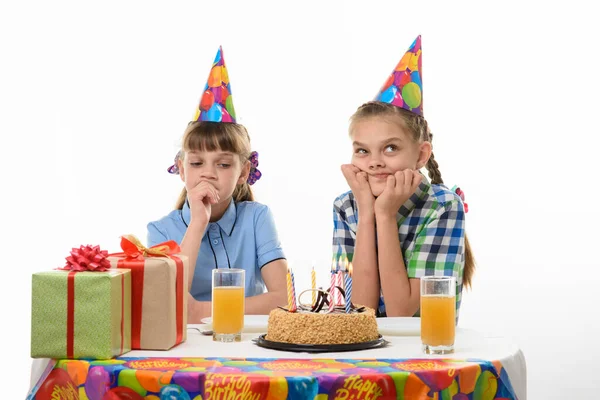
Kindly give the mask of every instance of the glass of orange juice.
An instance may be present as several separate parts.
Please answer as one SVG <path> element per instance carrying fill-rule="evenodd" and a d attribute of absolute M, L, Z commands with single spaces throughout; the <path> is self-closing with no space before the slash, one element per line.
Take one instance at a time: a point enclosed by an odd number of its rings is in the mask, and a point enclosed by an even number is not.
<path fill-rule="evenodd" d="M 450 354 L 454 352 L 455 332 L 456 300 L 456 279 L 451 276 L 425 276 L 420 279 L 420 309 L 422 350 L 427 354 Z"/>
<path fill-rule="evenodd" d="M 239 342 L 241 339 L 241 333 L 243 329 L 245 308 L 245 270 L 241 269 L 231 269 L 214 269 L 212 273 L 212 320 L 213 340 L 224 342 Z"/>

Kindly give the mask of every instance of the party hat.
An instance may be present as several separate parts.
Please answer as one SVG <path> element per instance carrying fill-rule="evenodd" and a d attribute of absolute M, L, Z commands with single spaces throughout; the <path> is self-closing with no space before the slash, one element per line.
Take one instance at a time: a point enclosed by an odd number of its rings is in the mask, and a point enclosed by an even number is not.
<path fill-rule="evenodd" d="M 219 48 L 214 61 L 204 90 L 192 121 L 206 121 L 235 123 L 236 119 L 228 73 L 223 54 L 222 46 Z"/>
<path fill-rule="evenodd" d="M 376 96 L 375 100 L 380 102 L 389 103 L 408 110 L 416 114 L 423 116 L 423 97 L 422 74 L 422 61 L 421 36 L 419 35 L 414 41 L 408 50 L 401 59 Z"/>

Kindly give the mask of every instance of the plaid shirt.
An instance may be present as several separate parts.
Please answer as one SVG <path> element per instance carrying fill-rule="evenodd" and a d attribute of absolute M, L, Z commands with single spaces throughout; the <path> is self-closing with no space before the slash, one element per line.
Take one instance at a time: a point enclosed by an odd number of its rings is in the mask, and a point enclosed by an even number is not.
<path fill-rule="evenodd" d="M 414 193 L 400 208 L 397 215 L 400 242 L 408 277 L 415 278 L 432 275 L 443 276 L 454 276 L 457 282 L 456 295 L 456 320 L 457 322 L 461 300 L 464 263 L 464 208 L 460 197 L 443 185 L 431 184 L 425 177 Z M 335 199 L 333 209 L 334 228 L 333 237 L 333 252 L 337 255 L 346 254 L 350 260 L 354 254 L 358 217 L 357 203 L 352 192 L 348 191 Z M 382 294 L 379 303 L 378 315 L 385 316 L 385 304 Z M 420 315 L 418 310 L 415 316 Z"/>

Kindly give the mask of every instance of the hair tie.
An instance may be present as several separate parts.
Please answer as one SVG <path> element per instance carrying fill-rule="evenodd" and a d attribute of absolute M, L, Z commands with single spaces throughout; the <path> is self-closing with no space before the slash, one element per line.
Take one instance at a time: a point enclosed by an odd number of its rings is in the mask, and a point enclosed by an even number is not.
<path fill-rule="evenodd" d="M 249 175 L 247 179 L 247 183 L 250 185 L 254 184 L 261 178 L 262 174 L 257 168 L 259 164 L 258 157 L 258 152 L 254 151 L 250 155 L 249 159 L 251 166 Z"/>
<path fill-rule="evenodd" d="M 179 174 L 178 161 L 181 154 L 181 149 L 176 155 L 174 159 L 174 163 L 172 166 L 168 167 L 167 171 L 171 174 Z"/>
<path fill-rule="evenodd" d="M 459 187 L 455 185 L 451 190 L 459 196 L 463 202 L 464 208 L 465 213 L 468 213 L 468 205 L 465 201 L 465 197 L 464 193 Z"/>

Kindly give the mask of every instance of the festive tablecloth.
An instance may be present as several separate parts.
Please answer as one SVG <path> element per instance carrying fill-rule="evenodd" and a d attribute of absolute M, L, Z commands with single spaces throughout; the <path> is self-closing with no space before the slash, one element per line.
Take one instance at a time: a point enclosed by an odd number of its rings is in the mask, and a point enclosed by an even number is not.
<path fill-rule="evenodd" d="M 251 342 L 258 334 L 244 334 L 242 343 L 215 343 L 208 337 L 190 331 L 187 342 L 169 351 L 134 351 L 113 360 L 51 360 L 33 381 L 37 383 L 28 398 L 38 400 L 53 399 L 112 400 L 120 399 L 171 400 L 314 399 L 318 400 L 335 399 L 345 400 L 372 399 L 435 399 L 439 400 L 514 399 L 525 400 L 526 394 L 524 359 L 519 349 L 505 340 L 457 332 L 457 352 L 451 357 L 425 356 L 419 352 L 419 337 L 385 337 L 390 343 L 389 347 L 355 352 L 310 354 L 284 352 L 260 348 Z M 487 357 L 473 357 L 476 353 Z"/>
<path fill-rule="evenodd" d="M 113 399 L 209 400 L 242 399 L 270 400 L 281 399 L 441 399 L 456 400 L 479 399 L 516 399 L 509 379 L 500 362 L 489 362 L 484 360 L 428 359 L 316 359 L 196 358 L 137 358 L 121 357 L 115 360 L 99 361 L 69 360 L 59 361 L 40 387 L 35 398 L 40 400 L 61 398 L 98 400 Z"/>

